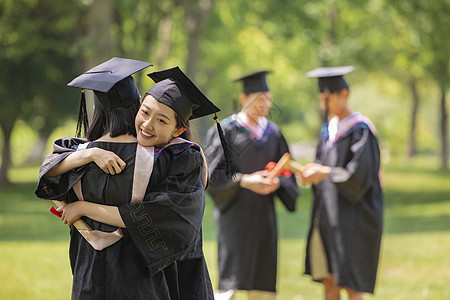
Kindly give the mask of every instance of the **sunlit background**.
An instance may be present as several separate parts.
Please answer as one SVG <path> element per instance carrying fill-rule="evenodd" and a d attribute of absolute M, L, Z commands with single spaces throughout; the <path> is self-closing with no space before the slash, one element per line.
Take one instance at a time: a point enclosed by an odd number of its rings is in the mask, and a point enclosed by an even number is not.
<path fill-rule="evenodd" d="M 385 175 L 385 226 L 376 291 L 369 299 L 450 299 L 450 261 L 447 256 L 450 245 L 450 194 L 448 100 L 450 79 L 450 2 L 445 0 L 314 0 L 265 0 L 243 1 L 217 0 L 138 0 L 120 1 L 98 0 L 0 0 L 0 299 L 70 299 L 71 276 L 68 258 L 68 229 L 47 211 L 50 204 L 33 196 L 39 167 L 55 138 L 75 135 L 80 90 L 65 86 L 69 81 L 86 70 L 114 56 L 147 61 L 154 64 L 148 72 L 178 65 L 222 111 L 218 116 L 222 119 L 239 109 L 237 98 L 242 87 L 231 79 L 259 70 L 271 70 L 268 81 L 274 97 L 274 105 L 269 118 L 281 128 L 296 159 L 301 163 L 312 160 L 321 120 L 315 80 L 306 78 L 306 72 L 321 66 L 353 65 L 356 69 L 346 77 L 350 85 L 350 105 L 370 118 L 376 124 Z M 312 197 L 308 187 L 303 187 L 297 211 L 289 215 L 282 206 L 277 206 L 280 237 L 278 291 L 278 299 L 321 299 L 322 287 L 303 275 L 304 249 Z M 205 251 L 214 287 L 217 283 L 216 240 L 211 201 L 208 197 L 204 221 Z M 194 124 L 199 144 L 213 120 L 204 119 Z M 152 81 L 142 72 L 135 76 L 142 94 L 151 87 Z"/>

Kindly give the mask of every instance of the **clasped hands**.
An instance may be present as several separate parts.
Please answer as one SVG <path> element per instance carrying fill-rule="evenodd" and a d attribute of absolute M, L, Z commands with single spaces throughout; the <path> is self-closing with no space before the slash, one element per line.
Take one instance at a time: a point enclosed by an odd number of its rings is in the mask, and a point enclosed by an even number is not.
<path fill-rule="evenodd" d="M 280 182 L 278 177 L 273 178 L 269 176 L 269 171 L 265 170 L 261 170 L 263 171 L 259 171 L 249 174 L 243 174 L 240 183 L 240 187 L 248 189 L 258 194 L 267 195 L 272 193 L 277 190 L 280 186 Z"/>
<path fill-rule="evenodd" d="M 302 181 L 302 184 L 311 184 L 315 185 L 322 181 L 322 180 L 330 178 L 331 168 L 327 166 L 316 163 L 309 163 L 303 166 L 299 165 L 299 164 L 292 160 L 289 153 L 285 153 L 277 163 L 271 166 L 271 170 L 267 176 L 267 178 L 275 178 L 280 175 L 284 171 L 289 171 L 295 173 L 296 177 Z"/>

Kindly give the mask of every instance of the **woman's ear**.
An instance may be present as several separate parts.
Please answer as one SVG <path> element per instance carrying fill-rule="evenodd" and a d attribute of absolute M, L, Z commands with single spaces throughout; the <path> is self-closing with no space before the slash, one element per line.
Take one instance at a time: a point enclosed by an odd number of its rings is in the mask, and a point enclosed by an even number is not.
<path fill-rule="evenodd" d="M 347 88 L 345 88 L 340 91 L 340 96 L 344 98 L 347 98 L 349 94 L 349 92 Z"/>
<path fill-rule="evenodd" d="M 186 131 L 186 128 L 184 127 L 182 127 L 177 129 L 173 132 L 172 136 L 175 137 L 177 137 L 182 134 L 182 133 Z"/>
<path fill-rule="evenodd" d="M 245 107 L 246 102 L 247 98 L 247 95 L 244 93 L 240 93 L 239 96 L 239 101 L 242 107 Z"/>

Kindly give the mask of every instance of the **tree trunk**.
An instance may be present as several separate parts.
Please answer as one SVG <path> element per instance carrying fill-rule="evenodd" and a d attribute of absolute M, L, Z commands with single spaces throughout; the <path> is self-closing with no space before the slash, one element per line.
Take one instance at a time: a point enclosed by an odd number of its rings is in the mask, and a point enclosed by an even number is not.
<path fill-rule="evenodd" d="M 45 152 L 47 144 L 49 138 L 49 134 L 45 133 L 40 133 L 40 134 L 37 141 L 36 142 L 33 147 L 33 150 L 26 159 L 24 164 L 28 165 L 32 165 L 41 164 L 46 153 Z"/>
<path fill-rule="evenodd" d="M 328 29 L 325 29 L 327 33 L 325 37 L 321 42 L 318 55 L 321 62 L 321 66 L 326 67 L 330 65 L 330 60 L 329 53 L 330 49 L 334 46 L 336 39 L 337 34 L 336 32 L 336 28 L 338 13 L 333 0 L 327 11 L 326 15 L 329 22 Z"/>
<path fill-rule="evenodd" d="M 10 124 L 4 122 L 0 122 L 0 126 L 3 133 L 3 146 L 1 150 L 1 154 L 0 179 L 0 185 L 5 185 L 10 184 L 8 177 L 8 171 L 11 165 L 11 134 L 15 121 Z"/>
<path fill-rule="evenodd" d="M 114 22 L 117 26 L 118 29 L 116 42 L 119 55 L 119 57 L 126 57 L 126 52 L 123 46 L 124 42 L 124 37 L 123 22 L 122 17 L 118 8 L 116 7 L 113 12 Z"/>
<path fill-rule="evenodd" d="M 195 82 L 199 67 L 199 60 L 201 56 L 201 40 L 203 36 L 206 23 L 214 5 L 214 0 L 186 0 L 183 1 L 184 15 L 184 23 L 188 36 L 188 46 L 187 44 L 188 52 L 186 66 L 186 72 L 193 82 Z M 200 118 L 198 121 L 194 122 L 200 130 L 197 130 L 199 137 L 199 142 L 203 140 L 207 130 L 208 124 L 208 120 L 205 118 Z"/>
<path fill-rule="evenodd" d="M 158 32 L 158 47 L 156 51 L 156 66 L 160 67 L 164 65 L 165 60 L 167 59 L 171 46 L 171 34 L 173 22 L 172 11 L 170 9 L 169 13 L 163 16 L 159 23 Z"/>
<path fill-rule="evenodd" d="M 441 91 L 441 99 L 440 103 L 441 119 L 441 169 L 444 170 L 448 170 L 448 129 L 447 131 L 448 125 L 448 117 L 446 105 L 446 90 L 442 86 Z"/>
<path fill-rule="evenodd" d="M 409 136 L 408 149 L 408 156 L 409 158 L 413 158 L 416 154 L 416 136 L 417 118 L 419 106 L 419 95 L 417 89 L 417 84 L 416 80 L 412 79 L 409 83 L 409 85 L 412 97 L 412 103 L 411 120 L 411 124 Z"/>
<path fill-rule="evenodd" d="M 89 69 L 98 64 L 111 58 L 111 44 L 110 29 L 113 23 L 114 14 L 113 14 L 112 1 L 106 0 L 94 0 L 89 10 L 87 31 L 88 39 L 91 45 L 88 51 L 90 51 L 83 54 Z"/>

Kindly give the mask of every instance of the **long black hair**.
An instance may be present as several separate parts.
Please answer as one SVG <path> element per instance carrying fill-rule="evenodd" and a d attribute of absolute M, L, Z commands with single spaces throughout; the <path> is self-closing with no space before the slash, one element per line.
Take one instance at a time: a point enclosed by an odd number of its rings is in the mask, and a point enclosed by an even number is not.
<path fill-rule="evenodd" d="M 136 137 L 135 121 L 136 115 L 139 110 L 140 103 L 138 98 L 134 103 L 127 107 L 112 108 L 111 110 L 105 110 L 100 107 L 95 107 L 92 123 L 88 130 L 86 137 L 88 141 L 90 141 L 98 139 L 108 133 L 110 137 L 115 137 L 126 134 L 130 134 Z M 108 92 L 108 96 L 111 99 L 119 97 L 113 89 Z"/>
<path fill-rule="evenodd" d="M 189 141 L 191 141 L 192 137 L 192 134 L 190 126 L 190 121 L 188 120 L 184 121 L 175 111 L 176 129 L 178 129 L 183 127 L 187 129 L 179 136 L 179 137 Z"/>

